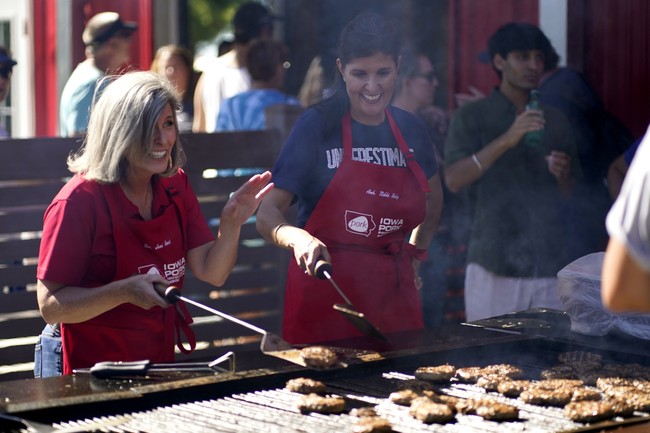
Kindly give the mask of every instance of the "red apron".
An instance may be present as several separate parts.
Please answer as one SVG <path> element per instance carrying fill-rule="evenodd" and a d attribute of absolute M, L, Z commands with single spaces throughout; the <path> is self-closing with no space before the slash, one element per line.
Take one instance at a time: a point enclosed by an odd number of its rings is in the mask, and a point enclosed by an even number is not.
<path fill-rule="evenodd" d="M 423 221 L 426 213 L 426 193 L 429 189 L 425 176 L 388 111 L 385 110 L 391 129 L 408 167 L 390 167 L 353 160 L 351 122 L 349 112 L 342 120 L 343 155 L 341 163 L 306 224 L 305 229 L 326 244 L 332 258 L 333 277 L 355 307 L 383 332 L 387 333 L 423 327 L 420 297 L 414 283 L 412 259 L 415 255 L 415 248 L 406 242 L 408 234 Z M 293 259 L 288 271 L 283 324 L 283 337 L 291 343 L 311 343 L 363 335 L 339 312 L 332 309 L 333 304 L 345 302 L 329 282 L 305 275 Z"/>
<path fill-rule="evenodd" d="M 180 329 L 187 335 L 190 345 L 189 351 L 194 350 L 195 340 L 189 325 L 191 318 L 184 305 L 167 308 L 156 307 L 146 310 L 131 304 L 126 303 L 85 322 L 73 324 L 62 324 L 64 367 L 64 374 L 71 374 L 73 369 L 89 367 L 100 361 L 131 361 L 148 359 L 153 362 L 170 362 L 174 360 L 175 331 L 179 348 L 187 352 L 180 342 Z M 169 191 L 173 204 L 169 205 L 162 214 L 149 221 L 140 220 L 129 217 L 133 212 L 119 185 L 115 184 L 102 187 L 111 215 L 116 255 L 116 272 L 114 280 L 120 280 L 136 274 L 159 273 L 174 285 L 182 286 L 185 270 L 186 250 L 183 233 L 183 210 L 173 191 Z M 155 183 L 153 188 L 159 187 L 161 183 Z"/>

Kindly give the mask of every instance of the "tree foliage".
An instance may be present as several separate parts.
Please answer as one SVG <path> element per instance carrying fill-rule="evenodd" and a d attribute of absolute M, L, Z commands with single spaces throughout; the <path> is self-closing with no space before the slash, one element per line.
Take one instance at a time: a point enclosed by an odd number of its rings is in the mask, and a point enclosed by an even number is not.
<path fill-rule="evenodd" d="M 198 42 L 212 40 L 222 31 L 230 29 L 232 19 L 238 6 L 247 0 L 188 0 L 189 35 L 191 47 L 195 47 Z"/>

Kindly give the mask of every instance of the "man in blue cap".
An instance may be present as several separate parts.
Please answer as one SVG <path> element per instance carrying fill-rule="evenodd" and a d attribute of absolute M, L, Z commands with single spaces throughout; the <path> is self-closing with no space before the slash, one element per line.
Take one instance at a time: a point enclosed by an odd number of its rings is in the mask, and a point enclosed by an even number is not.
<path fill-rule="evenodd" d="M 138 27 L 136 23 L 123 21 L 117 12 L 103 12 L 95 15 L 89 20 L 81 37 L 86 47 L 86 59 L 77 66 L 69 78 L 62 92 L 60 103 L 59 131 L 61 136 L 78 136 L 85 132 L 89 117 L 90 109 L 94 100 L 98 81 L 108 73 L 116 73 L 119 67 L 126 63 L 129 58 L 130 39 L 133 33 Z"/>

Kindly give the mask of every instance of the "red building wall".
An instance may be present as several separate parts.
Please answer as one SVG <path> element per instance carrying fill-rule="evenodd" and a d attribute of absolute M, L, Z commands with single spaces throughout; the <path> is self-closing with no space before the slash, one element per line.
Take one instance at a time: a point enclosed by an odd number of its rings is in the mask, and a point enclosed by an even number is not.
<path fill-rule="evenodd" d="M 449 108 L 457 108 L 454 98 L 455 93 L 467 93 L 469 86 L 475 87 L 484 93 L 488 93 L 499 81 L 490 64 L 484 64 L 478 61 L 478 54 L 486 50 L 489 37 L 502 25 L 508 22 L 517 21 L 529 22 L 537 25 L 539 21 L 539 6 L 537 0 L 449 0 L 449 7 Z"/>
<path fill-rule="evenodd" d="M 569 0 L 568 52 L 569 64 L 582 71 L 589 82 L 593 85 L 608 109 L 626 125 L 636 137 L 644 134 L 650 120 L 650 80 L 647 75 L 650 70 L 650 2 L 634 0 Z"/>
<path fill-rule="evenodd" d="M 34 58 L 35 132 L 35 136 L 47 136 L 56 135 L 58 130 L 58 107 L 57 84 L 56 57 L 56 0 L 34 0 Z"/>

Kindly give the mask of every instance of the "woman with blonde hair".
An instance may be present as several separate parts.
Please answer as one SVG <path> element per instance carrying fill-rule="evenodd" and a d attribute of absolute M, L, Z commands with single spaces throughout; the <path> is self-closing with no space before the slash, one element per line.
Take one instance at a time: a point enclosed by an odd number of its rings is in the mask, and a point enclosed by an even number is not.
<path fill-rule="evenodd" d="M 131 361 L 147 359 L 153 362 L 169 362 L 174 360 L 174 343 L 183 351 L 188 351 L 175 337 L 184 331 L 192 349 L 193 337 L 188 325 L 191 320 L 182 305 L 177 308 L 167 303 L 154 288 L 155 284 L 182 286 L 186 267 L 200 279 L 216 286 L 222 285 L 235 264 L 241 226 L 255 211 L 262 198 L 271 188 L 269 172 L 255 175 L 233 194 L 221 213 L 217 240 L 212 234 L 182 167 L 185 158 L 179 138 L 176 114 L 178 103 L 175 91 L 168 80 L 150 72 L 131 72 L 108 84 L 92 110 L 85 142 L 79 152 L 69 157 L 68 166 L 74 176 L 60 191 L 46 210 L 37 273 L 37 292 L 40 311 L 47 324 L 60 323 L 63 346 L 63 374 L 72 373 L 74 369 L 90 367 L 99 361 Z"/>

